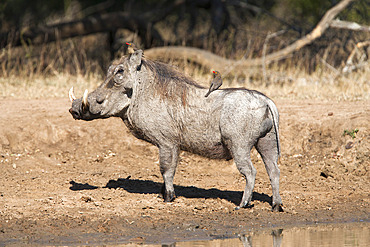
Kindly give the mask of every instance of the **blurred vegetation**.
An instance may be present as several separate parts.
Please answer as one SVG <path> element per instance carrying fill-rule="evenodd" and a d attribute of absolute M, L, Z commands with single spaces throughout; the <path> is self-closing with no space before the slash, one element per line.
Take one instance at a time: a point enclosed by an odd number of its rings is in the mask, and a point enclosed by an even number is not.
<path fill-rule="evenodd" d="M 268 39 L 267 54 L 283 48 L 311 31 L 328 9 L 336 4 L 341 0 L 180 0 L 42 0 L 1 0 L 0 5 L 0 33 L 9 41 L 17 32 L 21 38 L 20 47 L 15 47 L 10 43 L 2 43 L 0 57 L 0 75 L 9 76 L 20 72 L 30 75 L 42 73 L 42 75 L 55 74 L 63 72 L 87 75 L 94 73 L 104 74 L 104 70 L 112 59 L 125 53 L 123 44 L 128 41 L 132 41 L 139 47 L 147 49 L 155 46 L 172 45 L 185 45 L 205 49 L 225 57 L 236 59 L 262 57 L 267 35 L 285 29 L 284 34 Z M 292 57 L 278 63 L 282 68 L 297 67 L 309 73 L 328 67 L 337 70 L 343 64 L 358 42 L 370 39 L 369 34 L 345 30 L 329 29 L 324 35 Z M 49 26 L 81 20 L 94 19 L 98 22 L 103 17 L 118 12 L 128 16 L 126 27 L 124 22 L 121 28 L 109 28 L 110 23 L 104 23 L 109 29 L 86 35 L 80 35 L 65 39 L 58 39 L 57 32 L 53 33 L 56 37 L 55 41 L 47 43 L 38 40 L 39 44 L 24 35 L 28 32 L 37 29 L 42 31 Z M 369 0 L 357 0 L 348 6 L 338 17 L 343 20 L 355 21 L 363 25 L 370 25 L 370 7 Z M 367 47 L 362 47 L 360 53 L 370 56 Z"/>
<path fill-rule="evenodd" d="M 277 10 L 279 16 L 283 18 L 288 23 L 294 23 L 299 26 L 304 26 L 309 29 L 316 25 L 325 12 L 331 7 L 338 3 L 340 0 L 243 0 L 232 0 L 228 1 L 214 0 L 212 1 L 204 0 L 141 0 L 50 0 L 46 1 L 42 0 L 2 0 L 0 3 L 0 31 L 4 32 L 12 28 L 18 28 L 42 24 L 47 24 L 53 18 L 58 17 L 62 19 L 75 18 L 81 18 L 101 12 L 126 11 L 134 12 L 138 14 L 146 11 L 165 7 L 178 2 L 184 2 L 179 7 L 173 11 L 169 18 L 176 19 L 181 19 L 196 18 L 192 21 L 197 21 L 207 19 L 207 13 L 212 15 L 212 9 L 218 4 L 225 8 L 224 13 L 230 12 L 234 16 L 224 16 L 223 20 L 217 20 L 225 22 L 231 21 L 235 24 L 234 18 L 242 20 L 265 18 L 264 11 Z M 356 0 L 352 6 L 342 13 L 340 17 L 349 21 L 356 21 L 366 25 L 370 24 L 370 7 L 369 0 Z M 254 10 L 245 6 L 246 4 L 257 7 Z M 196 15 L 197 13 L 206 15 Z M 257 8 L 262 8 L 258 11 L 257 12 Z"/>
<path fill-rule="evenodd" d="M 317 24 L 318 22 L 328 9 L 335 5 L 340 1 L 332 0 L 287 0 L 288 12 L 293 15 L 291 18 L 296 23 L 301 26 L 305 25 L 308 29 Z M 368 0 L 365 1 L 361 0 L 353 4 L 348 9 L 343 11 L 339 16 L 339 18 L 344 20 L 358 22 L 367 25 L 370 23 L 370 6 Z"/>

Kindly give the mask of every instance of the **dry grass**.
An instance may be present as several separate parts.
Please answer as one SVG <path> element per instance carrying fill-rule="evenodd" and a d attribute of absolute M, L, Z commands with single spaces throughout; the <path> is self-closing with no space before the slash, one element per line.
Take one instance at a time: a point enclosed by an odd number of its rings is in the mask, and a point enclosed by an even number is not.
<path fill-rule="evenodd" d="M 104 78 L 105 70 L 109 64 L 109 54 L 104 46 L 105 35 L 95 35 L 81 38 L 77 38 L 38 47 L 24 45 L 23 47 L 3 49 L 0 54 L 0 97 L 7 98 L 19 98 L 32 99 L 56 97 L 67 97 L 69 88 L 74 85 L 76 95 L 81 95 L 85 88 L 91 90 L 97 87 Z M 349 74 L 345 74 L 323 62 L 310 75 L 306 71 L 307 58 L 300 54 L 302 63 L 298 64 L 292 60 L 270 66 L 264 71 L 262 67 L 247 68 L 240 74 L 236 75 L 232 73 L 225 75 L 223 87 L 244 87 L 261 91 L 274 99 L 278 98 L 297 99 L 346 100 L 370 100 L 370 68 L 365 66 L 360 69 Z M 168 61 L 177 66 L 179 70 L 191 76 L 202 85 L 208 87 L 212 74 L 208 71 L 213 68 L 205 68 L 192 64 L 185 60 Z M 329 49 L 325 54 L 332 53 Z"/>
<path fill-rule="evenodd" d="M 227 76 L 224 80 L 223 88 L 230 87 L 244 87 L 257 90 L 262 92 L 274 99 L 315 99 L 340 101 L 345 100 L 370 100 L 370 69 L 358 72 L 352 73 L 346 76 L 341 76 L 337 78 L 329 72 L 323 74 L 319 73 L 308 75 L 303 72 L 292 70 L 283 72 L 270 69 L 267 72 L 273 82 L 268 85 L 261 80 L 256 80 L 251 77 L 245 77 Z M 45 76 L 20 77 L 14 75 L 0 78 L 0 96 L 4 98 L 10 97 L 15 98 L 34 99 L 43 98 L 68 97 L 68 90 L 74 85 L 76 95 L 81 95 L 86 88 L 90 91 L 97 87 L 101 83 L 104 78 L 101 74 L 81 75 L 74 75 L 66 73 L 60 73 L 60 74 Z M 212 75 L 199 68 L 195 69 L 190 65 L 178 70 L 184 70 L 186 74 L 193 76 L 198 82 L 204 86 L 208 87 Z M 259 73 L 259 68 L 250 69 L 250 74 L 254 75 Z"/>
<path fill-rule="evenodd" d="M 359 100 L 370 100 L 370 67 L 348 74 L 338 74 L 328 69 L 323 69 L 314 73 L 310 74 L 297 68 L 292 67 L 283 69 L 275 66 L 266 70 L 267 78 L 266 80 L 262 77 L 263 71 L 262 67 L 247 68 L 243 75 L 234 75 L 230 74 L 223 78 L 223 84 L 222 88 L 229 87 L 243 87 L 260 91 L 274 99 L 309 99 L 332 100 L 339 101 L 348 100 L 352 101 Z M 204 86 L 208 87 L 212 77 L 212 73 L 204 73 L 204 70 L 190 65 L 180 66 L 180 67 Z"/>

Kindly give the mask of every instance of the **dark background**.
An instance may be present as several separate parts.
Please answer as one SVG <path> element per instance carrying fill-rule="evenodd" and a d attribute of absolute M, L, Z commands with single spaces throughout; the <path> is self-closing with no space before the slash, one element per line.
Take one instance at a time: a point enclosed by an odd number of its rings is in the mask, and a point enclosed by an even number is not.
<path fill-rule="evenodd" d="M 310 32 L 320 20 L 327 10 L 337 4 L 339 0 L 229 0 L 179 0 L 175 1 L 163 0 L 63 0 L 35 1 L 23 0 L 3 0 L 0 4 L 0 46 L 3 50 L 19 47 L 6 56 L 0 56 L 0 60 L 10 70 L 17 71 L 30 68 L 48 74 L 46 70 L 54 58 L 55 69 L 75 73 L 103 72 L 106 66 L 113 58 L 121 56 L 125 51 L 124 42 L 132 41 L 143 50 L 158 46 L 176 45 L 196 47 L 207 50 L 222 56 L 235 59 L 261 57 L 263 44 L 267 35 L 285 29 L 283 34 L 269 40 L 268 53 L 281 49 Z M 286 66 L 291 66 L 299 61 L 303 69 L 311 73 L 317 69 L 322 58 L 331 66 L 337 68 L 341 66 L 357 42 L 369 39 L 369 34 L 346 30 L 330 29 L 322 37 L 303 49 L 292 58 L 281 61 Z M 353 21 L 366 26 L 370 23 L 370 7 L 369 0 L 356 0 L 337 16 L 340 20 Z M 76 59 L 81 65 L 77 72 L 76 66 L 69 65 Z M 54 57 L 59 57 L 57 62 Z"/>

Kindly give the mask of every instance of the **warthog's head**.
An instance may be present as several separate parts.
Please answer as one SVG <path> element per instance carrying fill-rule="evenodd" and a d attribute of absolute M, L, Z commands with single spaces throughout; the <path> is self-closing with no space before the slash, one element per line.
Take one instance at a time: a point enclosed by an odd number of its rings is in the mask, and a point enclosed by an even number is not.
<path fill-rule="evenodd" d="M 69 92 L 69 97 L 72 103 L 72 107 L 69 111 L 72 115 L 74 119 L 89 120 L 100 118 L 107 118 L 113 116 L 123 117 L 130 103 L 130 99 L 132 94 L 132 84 L 134 83 L 137 70 L 141 63 L 142 51 L 138 50 L 129 57 L 123 57 L 118 61 L 112 63 L 108 70 L 107 75 L 105 80 L 97 89 L 90 93 L 86 89 L 82 98 L 76 99 L 73 92 L 73 86 Z"/>

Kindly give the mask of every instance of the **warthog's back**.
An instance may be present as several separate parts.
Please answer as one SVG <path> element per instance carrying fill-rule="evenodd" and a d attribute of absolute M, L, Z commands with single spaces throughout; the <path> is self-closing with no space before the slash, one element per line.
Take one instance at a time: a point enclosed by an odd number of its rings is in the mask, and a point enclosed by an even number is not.
<path fill-rule="evenodd" d="M 161 109 L 161 117 L 156 120 L 152 119 L 150 122 L 155 125 L 162 125 L 161 134 L 174 141 L 178 144 L 181 150 L 187 151 L 210 158 L 223 159 L 231 159 L 231 154 L 224 142 L 224 135 L 230 132 L 234 135 L 238 132 L 244 132 L 248 131 L 252 133 L 254 128 L 263 121 L 263 119 L 269 117 L 266 115 L 267 109 L 266 96 L 255 92 L 243 89 L 223 90 L 214 91 L 208 98 L 204 98 L 204 89 L 197 88 L 190 91 L 187 100 L 187 106 L 172 104 L 163 104 L 155 109 Z M 146 111 L 147 110 L 149 106 L 145 106 Z"/>

